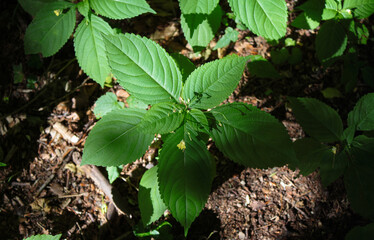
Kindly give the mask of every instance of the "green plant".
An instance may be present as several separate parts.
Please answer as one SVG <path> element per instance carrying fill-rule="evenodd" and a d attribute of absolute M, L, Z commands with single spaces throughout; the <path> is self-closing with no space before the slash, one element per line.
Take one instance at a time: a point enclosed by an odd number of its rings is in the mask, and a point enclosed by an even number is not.
<path fill-rule="evenodd" d="M 346 91 L 350 91 L 355 87 L 360 71 L 364 80 L 368 85 L 373 86 L 372 80 L 368 78 L 367 72 L 373 72 L 373 69 L 368 62 L 364 61 L 359 58 L 359 54 L 358 45 L 366 45 L 369 38 L 369 32 L 367 27 L 361 20 L 368 17 L 374 13 L 374 0 L 359 1 L 355 0 L 346 0 L 342 2 L 341 0 L 308 0 L 297 8 L 302 11 L 291 25 L 298 28 L 309 29 L 316 29 L 321 23 L 315 42 L 316 54 L 321 63 L 326 66 L 330 66 L 338 60 L 342 60 L 344 63 L 342 70 L 341 81 L 345 86 Z"/>
<path fill-rule="evenodd" d="M 299 140 L 294 143 L 295 151 L 298 158 L 298 162 L 297 166 L 300 170 L 300 174 L 307 175 L 319 167 L 322 183 L 326 186 L 336 180 L 339 176 L 344 175 L 344 182 L 347 193 L 352 209 L 367 219 L 374 220 L 374 210 L 372 207 L 374 203 L 374 194 L 370 189 L 374 189 L 374 183 L 371 176 L 374 170 L 374 139 L 372 136 L 374 129 L 374 93 L 370 93 L 360 99 L 352 111 L 348 114 L 348 127 L 343 130 L 343 123 L 337 112 L 325 104 L 315 99 L 309 98 L 289 98 L 294 115 L 305 131 L 310 137 Z"/>
<path fill-rule="evenodd" d="M 185 234 L 204 206 L 210 192 L 212 181 L 215 175 L 215 164 L 206 146 L 209 136 L 213 138 L 218 148 L 228 157 L 234 161 L 247 166 L 262 168 L 273 166 L 282 166 L 295 158 L 291 142 L 285 129 L 274 117 L 252 106 L 242 103 L 234 103 L 217 106 L 227 98 L 236 87 L 240 79 L 248 58 L 233 55 L 202 65 L 184 78 L 174 59 L 158 45 L 150 40 L 133 34 L 103 35 L 109 64 L 120 85 L 137 99 L 152 106 L 149 110 L 134 108 L 116 109 L 105 114 L 94 127 L 87 138 L 83 155 L 82 164 L 93 164 L 103 166 L 116 166 L 130 163 L 142 156 L 152 142 L 156 134 L 161 134 L 163 142 L 158 165 L 145 173 L 140 183 L 139 200 L 143 223 L 147 225 L 158 219 L 167 208 L 172 214 L 185 228 Z M 186 65 L 179 63 L 181 69 Z"/>
<path fill-rule="evenodd" d="M 54 235 L 56 236 L 51 235 L 47 235 L 43 234 L 45 235 L 37 235 L 31 236 L 25 239 L 26 240 L 59 240 L 61 238 L 62 234 Z"/>
<path fill-rule="evenodd" d="M 102 34 L 112 34 L 114 31 L 107 22 L 102 19 L 98 15 L 113 19 L 125 19 L 134 17 L 144 13 L 155 13 L 149 6 L 145 0 L 130 1 L 128 0 L 108 0 L 104 1 L 98 0 L 85 0 L 75 3 L 59 0 L 18 0 L 22 7 L 34 17 L 26 31 L 24 40 L 25 50 L 26 54 L 32 54 L 41 53 L 45 58 L 53 55 L 63 47 L 73 33 L 76 25 L 76 9 L 84 17 L 75 30 L 74 41 L 75 54 L 79 64 L 85 73 L 102 86 L 111 76 L 110 68 L 107 62 Z"/>

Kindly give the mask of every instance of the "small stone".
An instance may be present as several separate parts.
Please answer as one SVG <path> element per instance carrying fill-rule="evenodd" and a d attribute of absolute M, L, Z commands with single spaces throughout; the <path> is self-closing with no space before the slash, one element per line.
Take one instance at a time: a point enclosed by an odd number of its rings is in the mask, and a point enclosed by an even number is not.
<path fill-rule="evenodd" d="M 240 240 L 244 240 L 245 238 L 245 234 L 243 232 L 239 232 L 238 236 Z"/>

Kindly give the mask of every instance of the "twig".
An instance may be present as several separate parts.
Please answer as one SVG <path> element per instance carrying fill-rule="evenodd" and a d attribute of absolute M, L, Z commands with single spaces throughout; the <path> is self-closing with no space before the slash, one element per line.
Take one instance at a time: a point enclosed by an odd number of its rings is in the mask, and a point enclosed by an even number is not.
<path fill-rule="evenodd" d="M 52 181 L 55 176 L 55 174 L 51 174 L 43 184 L 38 190 L 36 193 L 36 196 L 38 196 L 45 187 Z"/>

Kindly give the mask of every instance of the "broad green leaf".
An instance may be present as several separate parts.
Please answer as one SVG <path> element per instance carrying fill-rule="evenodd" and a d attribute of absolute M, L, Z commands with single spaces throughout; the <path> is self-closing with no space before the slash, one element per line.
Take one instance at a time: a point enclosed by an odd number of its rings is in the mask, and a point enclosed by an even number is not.
<path fill-rule="evenodd" d="M 130 96 L 126 99 L 126 103 L 127 102 L 129 108 L 135 108 L 144 109 L 148 109 L 149 106 L 143 102 L 138 99 L 134 98 L 136 97 Z"/>
<path fill-rule="evenodd" d="M 19 3 L 25 11 L 27 11 L 30 15 L 35 16 L 39 10 L 43 9 L 45 6 L 51 3 L 59 1 L 63 1 L 61 0 L 18 0 Z"/>
<path fill-rule="evenodd" d="M 351 205 L 352 209 L 364 217 L 369 219 L 374 220 L 374 210 L 373 206 L 374 202 L 374 192 L 372 191 L 374 188 L 374 182 L 372 178 L 374 170 L 374 138 L 369 138 L 362 135 L 356 137 L 352 143 L 351 154 L 352 159 L 351 164 L 345 173 L 344 178 L 345 186 L 347 191 L 347 195 Z"/>
<path fill-rule="evenodd" d="M 145 132 L 156 134 L 162 134 L 171 132 L 178 128 L 181 124 L 184 118 L 185 112 L 182 105 L 171 103 L 158 103 L 160 104 L 153 105 L 150 110 L 148 110 L 140 124 L 140 128 Z"/>
<path fill-rule="evenodd" d="M 214 107 L 226 99 L 234 90 L 239 82 L 246 64 L 248 57 L 239 57 L 235 55 L 231 55 L 222 59 L 207 63 L 195 70 L 188 78 L 182 92 L 182 96 L 185 102 L 191 107 L 202 109 L 208 109 Z"/>
<path fill-rule="evenodd" d="M 169 135 L 165 141 L 159 157 L 159 165 L 158 174 L 160 191 L 162 198 L 176 220 L 181 223 L 185 230 L 185 236 L 191 224 L 200 213 L 203 208 L 211 190 L 211 185 L 214 175 L 214 162 L 210 154 L 207 149 L 205 142 L 199 139 L 196 133 L 187 122 L 173 134 Z"/>
<path fill-rule="evenodd" d="M 179 4 L 182 14 L 210 14 L 217 6 L 219 2 L 219 0 L 179 0 Z"/>
<path fill-rule="evenodd" d="M 342 57 L 344 61 L 344 65 L 343 65 L 341 77 L 341 81 L 345 86 L 345 91 L 348 92 L 352 92 L 355 87 L 356 87 L 358 78 L 359 70 L 362 64 L 359 60 L 358 58 L 358 54 L 355 52 L 350 52 L 345 54 Z"/>
<path fill-rule="evenodd" d="M 237 17 L 253 32 L 258 35 L 262 36 L 267 39 L 272 40 L 280 39 L 286 34 L 287 20 L 287 8 L 285 0 L 228 0 L 231 8 Z"/>
<path fill-rule="evenodd" d="M 288 63 L 292 65 L 295 65 L 301 63 L 303 58 L 303 53 L 301 49 L 297 47 L 293 47 L 291 50 L 291 54 L 288 60 Z"/>
<path fill-rule="evenodd" d="M 325 0 L 325 6 L 323 10 L 322 16 L 322 20 L 326 20 L 333 19 L 337 14 L 339 10 L 339 4 L 337 0 Z"/>
<path fill-rule="evenodd" d="M 175 62 L 166 52 L 163 48 L 151 40 L 132 34 L 119 34 L 115 36 L 104 36 L 104 40 L 107 52 L 107 56 L 114 75 L 116 76 L 119 83 L 124 88 L 132 95 L 136 98 L 147 104 L 153 104 L 171 101 L 179 101 L 180 94 L 182 87 L 182 76 Z"/>
<path fill-rule="evenodd" d="M 106 167 L 106 168 L 108 175 L 108 179 L 111 184 L 119 177 L 122 170 L 122 168 L 117 166 L 110 166 Z"/>
<path fill-rule="evenodd" d="M 101 85 L 103 88 L 106 78 L 109 76 L 111 72 L 108 62 L 108 59 L 106 55 L 104 42 L 102 34 L 107 35 L 113 34 L 113 31 L 107 22 L 93 14 L 92 14 L 89 21 L 86 17 L 79 25 L 76 30 L 74 41 L 75 52 L 79 64 L 86 74 Z"/>
<path fill-rule="evenodd" d="M 374 13 L 374 0 L 345 0 L 343 5 L 344 9 L 354 9 L 354 14 L 359 18 L 367 18 Z"/>
<path fill-rule="evenodd" d="M 54 236 L 52 235 L 37 235 L 31 236 L 23 240 L 59 240 L 61 238 L 62 234 L 59 234 Z"/>
<path fill-rule="evenodd" d="M 90 5 L 95 12 L 103 16 L 113 19 L 121 19 L 132 18 L 144 13 L 152 13 L 157 14 L 148 4 L 145 0 L 104 0 L 106 1 L 98 0 L 90 0 Z"/>
<path fill-rule="evenodd" d="M 160 218 L 166 210 L 167 208 L 164 203 L 161 197 L 159 190 L 157 173 L 158 171 L 158 165 L 145 172 L 139 184 L 138 202 L 141 215 L 142 223 L 146 226 L 152 223 Z"/>
<path fill-rule="evenodd" d="M 273 116 L 254 107 L 243 103 L 233 103 L 224 105 L 214 108 L 211 112 L 215 118 L 216 124 L 213 128 L 212 132 L 212 136 L 219 150 L 226 156 L 232 160 L 245 166 L 259 168 L 265 168 L 277 166 L 282 166 L 288 164 L 294 164 L 295 160 L 295 155 L 292 143 L 283 125 L 276 120 Z"/>
<path fill-rule="evenodd" d="M 304 138 L 293 143 L 296 154 L 298 160 L 296 165 L 300 170 L 300 174 L 307 176 L 313 172 L 319 167 L 321 162 L 326 161 L 329 159 L 333 158 L 333 154 L 331 150 L 326 146 L 315 140 L 311 138 Z"/>
<path fill-rule="evenodd" d="M 290 96 L 289 100 L 291 104 L 292 110 L 297 120 L 300 124 L 305 132 L 312 137 L 320 141 L 329 143 L 341 140 L 343 131 L 343 126 L 342 121 L 340 117 L 336 111 L 324 103 L 323 103 L 316 99 L 310 98 L 291 98 Z"/>
<path fill-rule="evenodd" d="M 82 1 L 78 3 L 77 2 L 77 7 L 80 14 L 81 14 L 85 17 L 88 18 L 89 13 L 90 9 L 89 0 L 84 0 Z"/>
<path fill-rule="evenodd" d="M 187 121 L 193 130 L 197 132 L 203 132 L 208 134 L 210 133 L 209 128 L 209 124 L 206 115 L 201 111 L 197 109 L 192 109 L 188 111 L 186 118 Z"/>
<path fill-rule="evenodd" d="M 350 145 L 352 142 L 354 138 L 354 136 L 356 131 L 354 126 L 350 126 L 346 128 L 343 133 L 343 138 L 347 143 L 348 144 Z"/>
<path fill-rule="evenodd" d="M 343 150 L 342 152 L 335 154 L 332 150 L 332 154 L 327 155 L 324 159 L 320 161 L 320 171 L 321 181 L 323 186 L 326 187 L 328 186 L 342 175 L 343 175 L 349 163 L 347 150 Z"/>
<path fill-rule="evenodd" d="M 326 88 L 322 90 L 321 91 L 322 95 L 323 93 L 324 98 L 330 99 L 335 98 L 340 98 L 344 96 L 342 94 L 338 89 L 334 88 Z"/>
<path fill-rule="evenodd" d="M 188 58 L 181 54 L 177 53 L 173 53 L 169 55 L 175 60 L 175 61 L 177 65 L 181 72 L 183 78 L 183 82 L 185 82 L 188 77 L 196 68 L 196 67 Z"/>
<path fill-rule="evenodd" d="M 249 71 L 251 75 L 254 75 L 260 78 L 264 78 L 277 79 L 282 78 L 272 64 L 260 55 L 250 55 L 250 60 L 251 60 L 247 65 Z"/>
<path fill-rule="evenodd" d="M 374 93 L 369 93 L 361 98 L 356 104 L 356 105 L 353 110 L 349 113 L 348 118 L 348 125 L 354 127 L 358 130 L 363 131 L 369 131 L 374 130 Z"/>
<path fill-rule="evenodd" d="M 364 226 L 357 226 L 355 227 L 351 230 L 348 233 L 345 237 L 345 240 L 370 240 L 374 239 L 374 223 L 371 223 Z"/>
<path fill-rule="evenodd" d="M 227 27 L 225 30 L 225 34 L 220 38 L 216 45 L 213 49 L 213 50 L 217 50 L 218 48 L 222 48 L 227 46 L 231 43 L 229 42 L 236 42 L 238 38 L 239 32 L 230 27 Z"/>
<path fill-rule="evenodd" d="M 33 20 L 26 30 L 24 41 L 26 54 L 31 54 L 42 53 L 43 57 L 48 57 L 53 55 L 62 48 L 65 43 L 67 42 L 74 30 L 76 18 L 75 8 L 72 8 L 65 13 L 61 11 L 74 5 L 67 2 L 57 2 L 53 4 L 49 4 L 37 13 Z"/>
<path fill-rule="evenodd" d="M 110 92 L 107 92 L 106 94 L 102 96 L 96 101 L 95 106 L 93 111 L 97 119 L 102 117 L 113 110 L 122 109 L 124 108 L 124 104 L 123 102 L 119 102 L 117 101 L 117 97 L 114 93 Z"/>
<path fill-rule="evenodd" d="M 146 110 L 126 108 L 128 109 L 115 110 L 105 115 L 94 127 L 90 133 L 85 143 L 81 165 L 90 164 L 101 166 L 118 166 L 124 164 L 130 163 L 141 157 L 143 155 L 154 138 L 154 134 L 146 134 L 140 131 L 139 124 L 146 112 Z"/>
<path fill-rule="evenodd" d="M 318 59 L 323 63 L 327 64 L 343 54 L 347 46 L 347 42 L 348 38 L 345 30 L 343 26 L 337 21 L 332 20 L 324 23 L 321 27 L 316 38 L 316 50 Z"/>
<path fill-rule="evenodd" d="M 222 14 L 222 10 L 219 5 L 213 10 L 213 12 L 208 15 L 204 14 L 191 14 L 187 15 L 181 14 L 181 26 L 185 37 L 188 42 L 193 48 L 195 52 L 201 51 L 206 48 L 206 47 L 214 37 L 220 25 L 221 21 Z"/>

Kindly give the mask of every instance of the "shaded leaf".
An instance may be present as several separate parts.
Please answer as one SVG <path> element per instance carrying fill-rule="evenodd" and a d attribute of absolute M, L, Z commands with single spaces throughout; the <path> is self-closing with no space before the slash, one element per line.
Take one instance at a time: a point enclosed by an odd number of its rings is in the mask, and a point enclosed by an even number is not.
<path fill-rule="evenodd" d="M 343 175 L 348 165 L 348 155 L 347 150 L 343 150 L 343 151 L 337 154 L 332 153 L 329 157 L 324 158 L 320 163 L 320 171 L 321 181 L 323 186 L 326 187 L 336 180 L 337 179 L 342 175 Z"/>
<path fill-rule="evenodd" d="M 231 43 L 229 42 L 236 42 L 238 38 L 239 32 L 230 27 L 227 27 L 225 30 L 225 34 L 220 38 L 216 45 L 213 49 L 213 50 L 217 50 L 218 48 L 222 48 L 227 46 Z"/>
<path fill-rule="evenodd" d="M 48 57 L 53 55 L 62 48 L 65 43 L 67 42 L 74 30 L 76 18 L 75 8 L 71 8 L 67 13 L 62 13 L 62 10 L 75 6 L 71 3 L 65 2 L 58 2 L 48 5 L 38 12 L 33 20 L 26 30 L 24 41 L 25 53 L 30 54 L 42 53 L 43 57 Z"/>
<path fill-rule="evenodd" d="M 196 67 L 188 58 L 181 54 L 177 53 L 173 53 L 169 55 L 175 60 L 175 61 L 182 74 L 183 82 L 185 82 L 190 74 L 196 69 Z"/>
<path fill-rule="evenodd" d="M 370 240 L 374 239 L 374 223 L 371 223 L 364 226 L 357 226 L 355 227 L 351 230 L 348 233 L 345 237 L 345 240 L 359 240 L 357 239 L 364 240 Z"/>
<path fill-rule="evenodd" d="M 39 10 L 43 9 L 46 6 L 51 3 L 59 1 L 63 1 L 61 0 L 18 0 L 19 3 L 25 11 L 29 13 L 30 15 L 35 16 Z"/>
<path fill-rule="evenodd" d="M 115 110 L 105 115 L 94 127 L 86 140 L 82 158 L 82 165 L 87 164 L 91 164 L 101 166 L 118 166 L 124 164 L 130 163 L 141 157 L 143 155 L 154 138 L 154 134 L 146 134 L 140 131 L 139 124 L 141 120 L 146 112 L 146 110 L 125 108 L 127 109 Z"/>
<path fill-rule="evenodd" d="M 180 94 L 182 87 L 182 76 L 175 62 L 166 52 L 163 48 L 151 40 L 132 34 L 119 34 L 115 36 L 104 36 L 109 64 L 120 85 L 125 88 L 128 92 L 136 98 L 147 104 L 153 104 L 172 101 L 179 101 Z"/>
<path fill-rule="evenodd" d="M 342 137 L 343 130 L 343 126 L 342 121 L 340 117 L 336 111 L 324 103 L 323 103 L 316 99 L 310 98 L 291 98 L 290 96 L 289 100 L 291 104 L 292 110 L 297 120 L 301 125 L 304 131 L 311 136 L 322 142 L 331 142 L 340 141 Z"/>
<path fill-rule="evenodd" d="M 274 117 L 267 113 L 260 110 L 253 106 L 241 103 L 234 103 L 220 106 L 211 110 L 211 112 L 215 118 L 216 124 L 212 130 L 212 136 L 219 150 L 226 156 L 232 160 L 245 166 L 257 168 L 264 168 L 278 166 L 282 166 L 286 164 L 295 164 L 295 155 L 291 141 L 283 125 L 277 121 Z"/>
<path fill-rule="evenodd" d="M 155 166 L 144 173 L 139 184 L 139 189 L 138 198 L 139 208 L 141 213 L 141 217 L 142 221 L 145 226 L 150 224 L 159 219 L 163 214 L 167 208 L 162 199 L 159 190 L 158 179 L 157 174 L 158 170 L 158 166 Z"/>
<path fill-rule="evenodd" d="M 369 93 L 361 98 L 356 104 L 353 110 L 349 113 L 348 118 L 348 125 L 354 127 L 358 130 L 365 131 L 369 131 L 374 130 L 374 93 Z"/>
<path fill-rule="evenodd" d="M 282 78 L 272 64 L 260 55 L 251 55 L 250 58 L 251 61 L 247 64 L 248 69 L 251 75 L 254 75 L 261 78 L 266 78 L 277 79 Z"/>
<path fill-rule="evenodd" d="M 179 4 L 182 14 L 210 14 L 217 6 L 219 2 L 219 0 L 179 0 Z"/>

